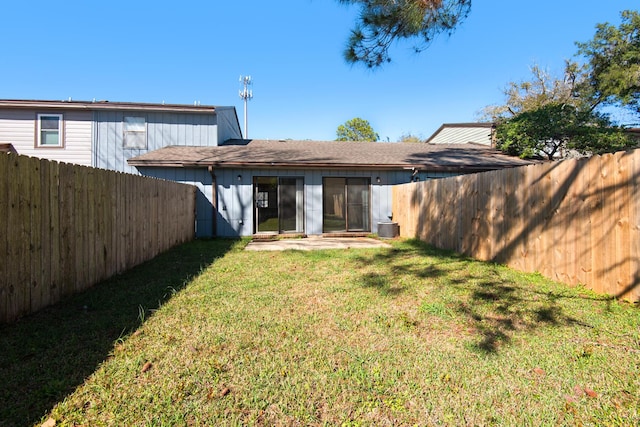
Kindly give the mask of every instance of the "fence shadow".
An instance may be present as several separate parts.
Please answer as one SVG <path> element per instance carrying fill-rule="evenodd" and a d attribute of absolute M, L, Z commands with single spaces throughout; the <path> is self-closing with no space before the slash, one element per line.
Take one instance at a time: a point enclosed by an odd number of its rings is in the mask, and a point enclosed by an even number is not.
<path fill-rule="evenodd" d="M 510 277 L 509 270 L 491 262 L 476 261 L 452 251 L 439 249 L 418 239 L 404 241 L 403 246 L 356 258 L 363 267 L 381 263 L 389 267 L 384 271 L 378 271 L 374 286 L 370 282 L 370 273 L 364 273 L 363 286 L 376 288 L 381 294 L 393 298 L 405 290 L 391 286 L 401 275 L 410 278 L 410 282 L 420 283 L 426 278 L 425 286 L 434 287 L 430 303 L 450 310 L 458 321 L 464 322 L 464 329 L 469 331 L 466 346 L 472 352 L 490 355 L 498 353 L 512 344 L 513 337 L 517 334 L 536 333 L 541 330 L 552 328 L 593 327 L 570 313 L 575 302 L 589 301 L 602 304 L 602 310 L 606 310 L 614 297 L 592 293 L 536 285 L 538 275 Z M 404 261 L 414 256 L 434 258 L 427 266 Z M 484 263 L 484 267 L 477 269 L 469 263 Z"/>
<path fill-rule="evenodd" d="M 454 250 L 481 260 L 490 260 L 507 264 L 518 270 L 532 272 L 537 271 L 550 278 L 570 284 L 583 284 L 597 292 L 636 301 L 640 296 L 640 283 L 638 269 L 639 231 L 640 149 L 583 159 L 575 159 L 424 182 L 394 189 L 394 207 L 401 230 L 406 229 L 405 236 L 418 238 L 440 248 Z"/>
<path fill-rule="evenodd" d="M 357 261 L 364 267 L 372 264 L 381 262 L 389 267 L 389 271 L 383 271 L 369 272 L 361 275 L 359 281 L 362 287 L 376 289 L 381 295 L 393 297 L 401 294 L 405 291 L 404 287 L 395 284 L 395 278 L 400 275 L 411 276 L 421 279 L 436 278 L 448 273 L 444 265 L 450 262 L 455 262 L 457 255 L 452 252 L 448 253 L 446 251 L 432 247 L 418 240 L 408 240 L 406 244 L 410 245 L 411 249 L 394 248 L 387 250 L 377 252 L 371 257 L 356 257 Z M 403 258 L 407 256 L 412 256 L 416 252 L 423 256 L 436 256 L 441 257 L 438 265 L 433 265 L 423 266 L 404 263 Z"/>
<path fill-rule="evenodd" d="M 190 280 L 231 249 L 235 242 L 231 240 L 201 240 L 178 246 L 127 272 L 102 282 L 84 292 L 72 296 L 57 304 L 20 320 L 14 324 L 0 325 L 0 422 L 2 426 L 33 425 L 93 373 L 102 362 L 109 358 L 116 343 L 133 333 L 156 309 L 189 284 Z"/>

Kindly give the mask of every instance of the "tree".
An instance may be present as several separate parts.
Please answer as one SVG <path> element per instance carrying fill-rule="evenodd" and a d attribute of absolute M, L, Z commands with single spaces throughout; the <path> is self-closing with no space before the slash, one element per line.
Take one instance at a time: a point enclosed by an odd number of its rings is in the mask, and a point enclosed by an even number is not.
<path fill-rule="evenodd" d="M 390 62 L 389 49 L 394 42 L 402 40 L 413 40 L 418 42 L 413 46 L 416 53 L 424 50 L 436 36 L 442 33 L 452 34 L 455 29 L 468 15 L 471 5 L 471 0 L 337 0 L 341 3 L 358 5 L 360 9 L 360 14 L 355 26 L 351 33 L 344 55 L 346 61 L 353 64 L 361 63 L 370 68 L 375 68 Z"/>
<path fill-rule="evenodd" d="M 579 69 L 577 63 L 566 61 L 563 79 L 554 77 L 547 71 L 536 65 L 531 66 L 531 79 L 518 82 L 510 82 L 504 90 L 505 100 L 505 105 L 489 106 L 484 109 L 483 120 L 498 122 L 510 119 L 524 112 L 535 110 L 548 104 L 559 103 L 588 108 L 582 99 L 575 96 L 575 87 L 580 77 Z"/>
<path fill-rule="evenodd" d="M 337 131 L 337 141 L 379 141 L 379 136 L 373 129 L 368 121 L 360 118 L 354 118 L 349 120 L 343 124 L 338 126 Z"/>
<path fill-rule="evenodd" d="M 533 109 L 521 112 L 512 118 L 499 124 L 496 129 L 497 147 L 509 154 L 524 157 L 535 157 L 539 155 L 545 155 L 549 160 L 553 160 L 557 157 L 564 157 L 572 150 L 582 154 L 598 154 L 623 149 L 633 144 L 632 140 L 619 128 L 612 126 L 608 118 L 589 109 L 579 108 L 568 103 L 550 102 Z"/>
<path fill-rule="evenodd" d="M 399 141 L 399 142 L 414 143 L 421 143 L 425 141 L 421 138 L 417 136 L 410 133 L 405 133 L 400 136 Z"/>
<path fill-rule="evenodd" d="M 579 49 L 578 53 L 586 59 L 585 73 L 586 77 L 583 83 L 579 88 L 581 96 L 591 98 L 594 105 L 607 104 L 628 108 L 640 115 L 640 14 L 636 11 L 625 10 L 621 14 L 621 23 L 618 28 L 608 23 L 598 24 L 596 32 L 592 40 L 585 43 L 576 43 Z"/>
<path fill-rule="evenodd" d="M 636 141 L 620 127 L 614 126 L 608 115 L 602 113 L 602 107 L 607 105 L 613 95 L 605 96 L 593 90 L 593 76 L 597 74 L 589 64 L 581 66 L 572 61 L 566 61 L 563 79 L 554 77 L 538 66 L 532 66 L 532 78 L 526 81 L 509 83 L 504 92 L 506 100 L 504 105 L 490 106 L 485 109 L 484 118 L 496 122 L 496 147 L 508 153 L 524 157 L 544 156 L 551 160 L 560 157 L 564 157 L 574 152 L 585 154 L 598 154 L 622 149 L 636 145 Z M 631 66 L 625 73 L 640 77 Z M 628 76 L 621 72 L 618 77 L 628 82 Z"/>

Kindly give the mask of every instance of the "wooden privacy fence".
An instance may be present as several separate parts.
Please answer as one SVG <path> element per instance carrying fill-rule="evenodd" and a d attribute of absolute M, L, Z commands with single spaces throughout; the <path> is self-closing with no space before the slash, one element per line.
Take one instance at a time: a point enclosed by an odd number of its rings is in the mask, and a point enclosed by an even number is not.
<path fill-rule="evenodd" d="M 82 290 L 151 258 L 170 247 L 194 239 L 195 203 L 195 187 L 183 184 L 81 166 L 55 162 L 12 154 L 1 154 L 0 162 L 0 322 L 7 322 L 56 302 L 66 295 Z"/>
<path fill-rule="evenodd" d="M 452 250 L 482 260 L 492 260 L 526 272 L 538 272 L 550 278 L 570 284 L 583 284 L 594 291 L 636 301 L 640 300 L 640 149 L 589 158 L 562 161 L 402 185 L 393 188 L 393 217 L 400 225 L 401 236 L 418 238 L 440 248 Z"/>

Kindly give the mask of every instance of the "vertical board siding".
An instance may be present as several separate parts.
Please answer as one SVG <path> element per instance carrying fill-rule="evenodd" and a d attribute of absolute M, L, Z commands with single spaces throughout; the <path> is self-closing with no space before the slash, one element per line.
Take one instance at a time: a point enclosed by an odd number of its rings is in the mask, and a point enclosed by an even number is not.
<path fill-rule="evenodd" d="M 235 108 L 216 108 L 216 114 L 218 133 L 218 140 L 221 143 L 230 139 L 239 139 L 243 138 Z"/>
<path fill-rule="evenodd" d="M 322 193 L 323 177 L 331 176 L 344 177 L 366 177 L 371 179 L 371 233 L 377 233 L 378 222 L 387 222 L 391 213 L 391 185 L 395 184 L 395 173 L 384 171 L 368 171 L 273 169 L 254 170 L 242 169 L 218 169 L 214 171 L 216 177 L 218 211 L 216 236 L 227 237 L 250 236 L 254 231 L 254 219 L 253 182 L 254 178 L 259 176 L 290 177 L 299 177 L 304 179 L 304 199 L 305 233 L 309 235 L 321 235 L 323 231 Z M 207 198 L 214 193 L 210 190 L 210 179 L 209 184 L 205 186 Z M 209 198 L 209 209 L 213 208 L 213 201 Z M 376 182 L 376 177 L 381 177 L 381 185 Z M 142 173 L 146 173 L 145 168 L 141 168 Z M 411 174 L 405 174 L 407 179 Z M 237 176 L 242 176 L 239 182 Z"/>
<path fill-rule="evenodd" d="M 640 149 L 584 159 L 575 159 L 410 184 L 404 184 L 393 187 L 393 218 L 399 223 L 401 236 L 418 238 L 440 248 L 452 250 L 482 260 L 492 260 L 526 272 L 538 272 L 549 278 L 571 284 L 582 284 L 595 291 L 634 301 L 640 301 Z"/>
<path fill-rule="evenodd" d="M 392 214 L 391 203 L 391 189 L 394 184 L 408 182 L 411 178 L 411 171 L 348 171 L 340 170 L 238 169 L 216 169 L 214 173 L 216 177 L 216 192 L 212 187 L 212 177 L 208 170 L 203 168 L 178 168 L 138 167 L 139 174 L 195 185 L 198 189 L 197 194 L 197 237 L 210 237 L 214 235 L 213 224 L 215 214 L 216 236 L 227 237 L 249 236 L 253 234 L 254 224 L 253 179 L 257 176 L 286 176 L 303 178 L 305 186 L 304 198 L 305 202 L 305 233 L 311 235 L 322 235 L 322 191 L 323 177 L 329 176 L 348 177 L 369 177 L 371 181 L 371 198 L 372 232 L 376 234 L 378 222 L 387 222 Z M 455 175 L 451 173 L 426 172 L 420 175 L 421 181 Z M 380 177 L 381 183 L 376 182 L 375 177 Z M 238 175 L 242 177 L 241 181 L 236 180 Z"/>
<path fill-rule="evenodd" d="M 5 154 L 0 157 L 0 236 L 0 323 L 11 322 L 19 317 L 59 301 L 62 297 L 87 288 L 98 282 L 147 260 L 177 244 L 194 239 L 196 188 L 188 185 L 23 156 Z"/>
<path fill-rule="evenodd" d="M 215 146 L 219 144 L 217 119 L 215 114 L 200 114 L 151 112 L 96 111 L 92 117 L 96 123 L 95 142 L 95 167 L 114 170 L 134 174 L 139 174 L 138 169 L 128 165 L 127 160 L 132 158 L 163 147 L 172 145 L 191 146 Z M 147 149 L 129 149 L 123 147 L 123 122 L 125 116 L 138 116 L 145 117 L 147 129 Z"/>

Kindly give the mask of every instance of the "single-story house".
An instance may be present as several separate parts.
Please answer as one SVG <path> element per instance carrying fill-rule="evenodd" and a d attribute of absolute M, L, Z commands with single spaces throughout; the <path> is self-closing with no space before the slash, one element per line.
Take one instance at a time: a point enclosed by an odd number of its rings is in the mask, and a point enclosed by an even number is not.
<path fill-rule="evenodd" d="M 492 148 L 474 144 L 437 145 L 414 143 L 331 142 L 278 140 L 231 140 L 219 146 L 206 147 L 170 146 L 132 158 L 127 162 L 145 175 L 195 184 L 208 202 L 208 212 L 203 208 L 198 211 L 198 235 L 234 237 L 267 234 L 319 235 L 333 233 L 378 233 L 378 224 L 392 221 L 391 187 L 395 185 L 409 182 L 524 165 L 529 162 L 502 154 Z"/>
<path fill-rule="evenodd" d="M 495 123 L 478 122 L 476 123 L 446 123 L 440 126 L 425 142 L 431 144 L 478 144 L 488 146 L 495 146 Z"/>
<path fill-rule="evenodd" d="M 50 101 L 0 100 L 0 150 L 9 152 L 130 173 L 139 174 L 191 184 L 198 188 L 196 233 L 198 237 L 231 237 L 266 234 L 318 235 L 328 233 L 378 233 L 378 225 L 394 218 L 391 209 L 391 187 L 397 184 L 522 165 L 528 162 L 504 155 L 477 141 L 450 140 L 447 144 L 243 140 L 235 108 L 215 106 L 110 102 L 106 101 Z M 483 133 L 491 130 L 481 125 Z"/>

